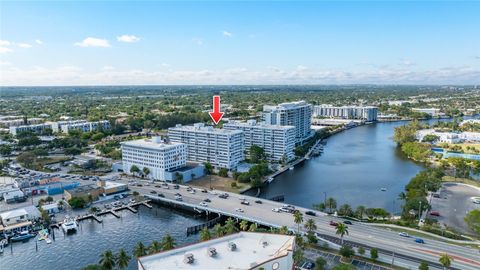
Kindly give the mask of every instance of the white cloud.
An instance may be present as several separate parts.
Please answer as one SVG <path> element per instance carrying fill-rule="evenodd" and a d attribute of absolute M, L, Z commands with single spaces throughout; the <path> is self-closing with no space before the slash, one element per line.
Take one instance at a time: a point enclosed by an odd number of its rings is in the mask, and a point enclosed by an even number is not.
<path fill-rule="evenodd" d="M 10 62 L 6 61 L 0 61 L 0 66 L 11 66 L 12 64 Z"/>
<path fill-rule="evenodd" d="M 106 65 L 108 66 L 105 66 L 101 69 L 105 71 L 113 70 L 116 69 L 112 66 Z"/>
<path fill-rule="evenodd" d="M 160 67 L 155 70 L 122 70 L 107 68 L 96 70 L 84 70 L 78 67 L 64 66 L 53 68 L 35 67 L 23 69 L 12 66 L 2 67 L 2 78 L 0 84 L 7 85 L 131 85 L 154 84 L 191 84 L 195 85 L 216 84 L 358 84 L 480 84 L 480 69 L 466 66 L 456 66 L 426 70 L 412 70 L 408 68 L 374 68 L 362 71 L 330 69 L 324 69 L 318 70 L 295 67 L 288 69 L 283 69 L 272 67 L 256 70 L 239 67 L 215 70 L 202 69 L 198 70 L 180 70 L 164 69 Z"/>
<path fill-rule="evenodd" d="M 31 44 L 25 43 L 17 43 L 17 46 L 21 48 L 30 48 L 33 46 Z"/>
<path fill-rule="evenodd" d="M 223 30 L 225 31 L 222 31 L 223 36 L 230 38 L 234 35 L 230 32 Z"/>
<path fill-rule="evenodd" d="M 0 46 L 7 46 L 11 45 L 11 42 L 6 40 L 0 40 Z"/>
<path fill-rule="evenodd" d="M 43 45 L 43 41 L 42 41 L 38 39 L 37 40 L 36 38 L 35 43 L 39 45 Z"/>
<path fill-rule="evenodd" d="M 12 52 L 12 51 L 11 49 L 6 47 L 0 46 L 0 54 Z"/>
<path fill-rule="evenodd" d="M 109 41 L 105 39 L 96 38 L 92 37 L 88 37 L 83 40 L 83 41 L 75 43 L 74 44 L 75 46 L 86 47 L 110 47 Z"/>
<path fill-rule="evenodd" d="M 410 60 L 402 59 L 399 64 L 399 65 L 408 66 L 412 66 L 416 65 L 416 63 Z"/>
<path fill-rule="evenodd" d="M 134 35 L 120 35 L 122 36 L 118 36 L 117 39 L 120 42 L 130 43 L 134 43 L 140 41 L 140 38 Z"/>
<path fill-rule="evenodd" d="M 199 46 L 202 46 L 204 43 L 202 39 L 200 38 L 193 38 L 192 41 Z"/>

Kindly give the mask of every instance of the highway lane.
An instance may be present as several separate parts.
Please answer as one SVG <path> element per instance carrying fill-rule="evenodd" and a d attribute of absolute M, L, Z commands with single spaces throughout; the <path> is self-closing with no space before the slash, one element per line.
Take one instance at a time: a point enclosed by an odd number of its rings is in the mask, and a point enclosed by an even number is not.
<path fill-rule="evenodd" d="M 366 224 L 356 223 L 353 225 L 349 225 L 349 235 L 344 238 L 357 243 L 382 249 L 432 262 L 437 264 L 440 254 L 445 253 L 456 257 L 451 266 L 461 269 L 480 269 L 480 255 L 479 251 L 472 248 L 449 244 L 438 240 L 425 239 L 426 244 L 419 244 L 414 242 L 414 238 L 408 238 L 400 237 L 397 232 L 390 231 L 386 229 L 375 227 Z M 271 208 L 277 208 L 282 206 L 282 203 L 259 199 L 252 197 L 229 193 L 229 199 L 222 199 L 217 196 L 223 191 L 216 191 L 213 193 L 203 193 L 197 188 L 195 194 L 190 194 L 186 189 L 186 185 L 177 190 L 171 185 L 169 189 L 157 188 L 152 185 L 149 186 L 130 186 L 131 189 L 153 197 L 158 196 L 155 194 L 150 194 L 151 190 L 155 190 L 165 196 L 165 198 L 173 200 L 175 192 L 182 194 L 183 202 L 189 203 L 193 205 L 197 205 L 197 208 L 206 210 L 213 209 L 221 210 L 231 215 L 235 215 L 241 218 L 254 221 L 261 223 L 284 225 L 292 229 L 296 230 L 297 226 L 293 221 L 293 215 L 288 213 L 274 213 Z M 335 228 L 329 225 L 330 220 L 334 220 L 341 223 L 343 220 L 332 217 L 320 212 L 316 211 L 317 215 L 315 217 L 304 215 L 304 220 L 312 218 L 316 221 L 318 233 L 328 235 L 332 237 L 338 237 L 335 233 Z M 207 207 L 202 207 L 198 204 L 206 198 L 211 200 Z M 245 198 L 250 202 L 249 206 L 240 204 L 241 198 Z M 309 209 L 295 207 L 304 213 Z M 244 212 L 237 212 L 236 208 L 242 208 Z M 263 204 L 258 204 L 253 201 L 261 200 Z"/>

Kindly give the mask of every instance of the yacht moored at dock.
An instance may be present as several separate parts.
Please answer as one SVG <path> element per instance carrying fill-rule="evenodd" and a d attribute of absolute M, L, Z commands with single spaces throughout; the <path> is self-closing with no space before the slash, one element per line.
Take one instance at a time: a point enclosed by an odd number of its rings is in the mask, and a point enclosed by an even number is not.
<path fill-rule="evenodd" d="M 76 220 L 74 218 L 70 218 L 67 216 L 61 226 L 64 232 L 67 233 L 76 232 L 77 228 L 78 228 L 78 224 Z"/>
<path fill-rule="evenodd" d="M 22 231 L 20 232 L 9 239 L 13 242 L 17 242 L 22 241 L 29 239 L 36 236 L 34 235 L 36 234 L 31 233 L 28 231 Z"/>

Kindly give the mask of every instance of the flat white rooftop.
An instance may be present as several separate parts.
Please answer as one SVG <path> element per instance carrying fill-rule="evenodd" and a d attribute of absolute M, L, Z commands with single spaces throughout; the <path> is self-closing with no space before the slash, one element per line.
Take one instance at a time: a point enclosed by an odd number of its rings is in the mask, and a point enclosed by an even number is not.
<path fill-rule="evenodd" d="M 179 145 L 181 145 L 184 143 L 170 142 L 167 143 L 155 138 L 150 138 L 152 139 L 144 139 L 128 141 L 123 142 L 120 144 L 127 146 L 137 147 L 151 149 L 165 149 L 174 148 Z"/>
<path fill-rule="evenodd" d="M 198 123 L 196 123 L 198 124 L 182 126 L 184 125 L 176 125 L 175 127 L 169 128 L 169 130 L 184 131 L 189 131 L 201 133 L 220 134 L 225 134 L 230 135 L 242 133 L 242 131 L 238 130 L 229 130 L 225 129 L 215 128 L 211 126 L 206 126 L 202 124 Z"/>
<path fill-rule="evenodd" d="M 273 259 L 288 255 L 294 248 L 294 236 L 263 233 L 241 232 L 238 233 L 191 245 L 139 258 L 139 270 L 170 269 L 249 269 Z M 188 263 L 184 262 L 186 253 L 193 255 L 193 263 Z M 211 257 L 207 253 L 211 247 L 215 249 L 216 255 Z M 236 247 L 235 251 L 230 249 L 229 243 L 234 243 Z"/>

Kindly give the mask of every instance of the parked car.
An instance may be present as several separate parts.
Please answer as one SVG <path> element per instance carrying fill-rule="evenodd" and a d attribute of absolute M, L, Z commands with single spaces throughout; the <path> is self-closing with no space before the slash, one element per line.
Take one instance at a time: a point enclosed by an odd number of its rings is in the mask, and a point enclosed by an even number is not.
<path fill-rule="evenodd" d="M 274 212 L 278 212 L 276 213 L 280 212 L 280 209 L 278 208 L 273 208 L 272 211 Z"/>
<path fill-rule="evenodd" d="M 404 237 L 410 237 L 408 233 L 404 232 L 400 232 L 399 235 L 399 236 Z"/>
<path fill-rule="evenodd" d="M 416 243 L 425 244 L 425 241 L 424 240 L 420 238 L 417 238 L 414 240 Z"/>
<path fill-rule="evenodd" d="M 308 215 L 312 216 L 316 216 L 316 213 L 312 211 L 306 211 L 305 214 Z"/>

